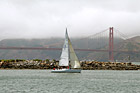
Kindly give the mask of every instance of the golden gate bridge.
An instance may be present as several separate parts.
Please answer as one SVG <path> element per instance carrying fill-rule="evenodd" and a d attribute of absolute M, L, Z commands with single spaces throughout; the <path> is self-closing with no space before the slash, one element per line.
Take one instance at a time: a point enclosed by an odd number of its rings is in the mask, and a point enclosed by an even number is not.
<path fill-rule="evenodd" d="M 99 41 L 100 38 L 105 39 L 100 42 L 101 43 L 105 43 L 105 42 L 104 40 L 108 38 L 109 39 L 106 45 L 108 45 L 108 48 L 104 49 L 92 49 L 91 50 L 90 45 L 91 47 L 90 42 L 86 41 L 87 46 L 86 50 L 85 48 L 77 48 L 77 49 L 75 48 L 76 51 L 88 51 L 103 52 L 108 52 L 109 56 L 109 60 L 112 61 L 114 61 L 114 52 L 118 52 L 131 53 L 133 52 L 136 53 L 140 52 L 140 51 L 132 51 L 128 50 L 130 51 L 124 50 L 115 50 L 114 48 L 114 44 L 116 47 L 117 43 L 115 43 L 115 38 L 121 37 L 123 40 L 126 39 L 124 40 L 129 39 L 125 37 L 127 36 L 125 36 L 117 30 L 112 27 L 109 27 L 111 28 L 105 30 L 93 35 L 86 37 L 84 37 L 91 40 L 95 40 Z M 0 49 L 3 50 L 60 50 L 63 48 L 53 48 L 49 47 L 49 45 L 46 47 L 11 47 L 1 46 Z M 53 45 L 58 45 L 59 43 L 55 44 L 50 44 Z M 81 42 L 83 42 L 82 40 L 81 38 Z"/>

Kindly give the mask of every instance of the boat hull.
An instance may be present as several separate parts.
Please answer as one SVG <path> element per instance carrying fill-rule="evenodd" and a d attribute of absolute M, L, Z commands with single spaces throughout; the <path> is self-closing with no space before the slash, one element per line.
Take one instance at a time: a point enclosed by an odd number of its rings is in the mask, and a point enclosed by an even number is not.
<path fill-rule="evenodd" d="M 81 69 L 55 69 L 57 70 L 52 70 L 51 73 L 81 73 Z"/>

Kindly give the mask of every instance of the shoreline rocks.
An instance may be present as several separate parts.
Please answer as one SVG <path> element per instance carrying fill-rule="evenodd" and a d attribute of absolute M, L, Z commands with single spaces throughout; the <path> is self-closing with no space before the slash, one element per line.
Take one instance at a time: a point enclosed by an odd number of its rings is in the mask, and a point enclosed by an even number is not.
<path fill-rule="evenodd" d="M 129 62 L 130 63 L 118 62 L 103 62 L 92 61 L 88 62 L 82 62 L 81 66 L 83 70 L 139 70 L 140 69 L 140 65 L 136 65 Z"/>
<path fill-rule="evenodd" d="M 58 68 L 58 65 L 59 61 L 53 60 L 52 61 L 48 60 L 43 60 L 45 61 L 39 60 L 17 60 L 19 61 L 15 60 L 1 60 L 0 63 L 0 69 L 49 69 Z M 130 63 L 118 62 L 106 62 L 90 61 L 84 61 L 80 62 L 81 64 L 81 69 L 84 70 L 138 70 L 140 69 L 140 65 L 136 65 L 129 62 Z"/>

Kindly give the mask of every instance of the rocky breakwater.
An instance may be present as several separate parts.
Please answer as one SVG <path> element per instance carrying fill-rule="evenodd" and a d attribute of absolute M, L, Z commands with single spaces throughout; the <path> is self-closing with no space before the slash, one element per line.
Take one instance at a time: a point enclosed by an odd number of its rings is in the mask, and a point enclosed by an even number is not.
<path fill-rule="evenodd" d="M 0 60 L 0 69 L 49 69 L 58 68 L 58 65 L 59 61 L 46 59 L 47 60 L 41 60 L 37 59 L 31 60 L 22 60 L 18 59 L 16 60 Z M 140 69 L 140 65 L 136 65 L 131 63 L 115 62 L 106 62 L 90 61 L 83 61 L 79 62 L 81 63 L 81 68 L 84 70 L 138 70 Z"/>
<path fill-rule="evenodd" d="M 0 64 L 0 68 L 3 69 L 50 69 L 57 68 L 58 64 L 58 61 L 52 60 L 53 61 L 47 60 L 41 60 L 37 59 L 33 60 L 21 60 L 17 59 L 19 60 L 0 60 L 1 61 Z"/>
<path fill-rule="evenodd" d="M 83 70 L 139 70 L 140 69 L 140 65 L 136 65 L 131 63 L 132 62 L 127 63 L 126 61 L 126 63 L 122 62 L 104 62 L 90 61 L 84 61 L 86 62 L 81 62 L 81 66 Z"/>

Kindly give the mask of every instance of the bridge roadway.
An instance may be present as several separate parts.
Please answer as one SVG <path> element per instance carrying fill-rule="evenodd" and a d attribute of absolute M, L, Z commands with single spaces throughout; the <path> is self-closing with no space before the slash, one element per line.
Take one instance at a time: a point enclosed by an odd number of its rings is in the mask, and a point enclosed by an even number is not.
<path fill-rule="evenodd" d="M 51 48 L 37 47 L 0 47 L 0 50 L 62 50 L 62 48 Z M 109 52 L 109 50 L 105 50 L 91 49 L 73 49 L 76 51 L 89 51 L 102 52 Z M 133 53 L 140 53 L 140 51 L 128 51 L 116 50 L 112 51 L 115 52 L 123 52 L 130 53 L 128 52 Z"/>

